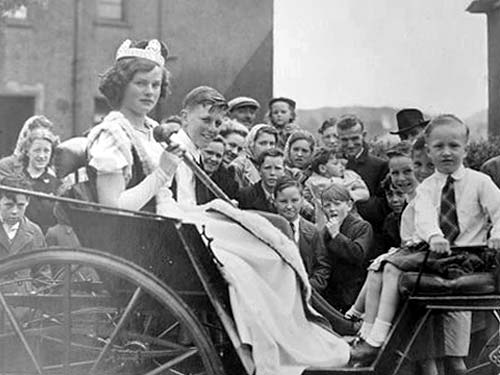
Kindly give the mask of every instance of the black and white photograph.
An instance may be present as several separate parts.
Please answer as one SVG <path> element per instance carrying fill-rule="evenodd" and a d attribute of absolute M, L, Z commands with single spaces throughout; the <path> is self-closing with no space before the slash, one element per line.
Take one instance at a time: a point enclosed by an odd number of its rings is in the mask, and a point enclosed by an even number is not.
<path fill-rule="evenodd" d="M 489 0 L 0 0 L 0 375 L 499 375 L 500 371 L 500 1 Z"/>

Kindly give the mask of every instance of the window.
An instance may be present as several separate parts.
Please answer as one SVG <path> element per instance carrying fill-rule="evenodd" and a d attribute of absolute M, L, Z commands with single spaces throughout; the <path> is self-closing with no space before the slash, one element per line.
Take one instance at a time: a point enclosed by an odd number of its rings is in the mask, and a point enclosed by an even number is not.
<path fill-rule="evenodd" d="M 4 16 L 8 18 L 8 19 L 21 20 L 26 20 L 27 18 L 28 10 L 27 12 L 27 7 L 23 5 L 22 5 L 18 7 L 5 12 L 4 11 Z"/>
<path fill-rule="evenodd" d="M 120 21 L 124 19 L 123 4 L 123 0 L 97 0 L 97 14 L 99 19 L 112 20 Z"/>

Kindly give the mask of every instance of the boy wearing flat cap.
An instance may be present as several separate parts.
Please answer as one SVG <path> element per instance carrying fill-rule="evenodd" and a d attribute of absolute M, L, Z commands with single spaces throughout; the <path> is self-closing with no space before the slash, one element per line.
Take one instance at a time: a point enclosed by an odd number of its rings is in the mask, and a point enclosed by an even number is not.
<path fill-rule="evenodd" d="M 406 141 L 412 144 L 416 138 L 423 133 L 424 130 L 429 121 L 424 120 L 422 112 L 420 110 L 413 108 L 407 108 L 399 111 L 396 115 L 397 123 L 398 127 L 398 131 L 390 132 L 390 134 L 400 135 L 399 136 L 402 141 Z"/>
<path fill-rule="evenodd" d="M 230 118 L 236 120 L 242 124 L 250 130 L 255 123 L 257 113 L 260 108 L 260 104 L 253 98 L 241 96 L 233 99 L 228 102 L 228 113 Z"/>

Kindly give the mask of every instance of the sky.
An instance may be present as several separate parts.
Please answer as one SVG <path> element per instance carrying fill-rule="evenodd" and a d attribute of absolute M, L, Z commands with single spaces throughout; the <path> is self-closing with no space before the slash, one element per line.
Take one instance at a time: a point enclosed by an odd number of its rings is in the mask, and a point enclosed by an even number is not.
<path fill-rule="evenodd" d="M 308 109 L 329 106 L 335 107 L 353 105 L 373 106 L 418 107 L 430 114 L 451 113 L 466 117 L 487 107 L 487 63 L 486 18 L 485 14 L 472 14 L 465 11 L 471 0 L 274 0 L 274 96 L 287 96 L 296 99 L 299 108 Z"/>

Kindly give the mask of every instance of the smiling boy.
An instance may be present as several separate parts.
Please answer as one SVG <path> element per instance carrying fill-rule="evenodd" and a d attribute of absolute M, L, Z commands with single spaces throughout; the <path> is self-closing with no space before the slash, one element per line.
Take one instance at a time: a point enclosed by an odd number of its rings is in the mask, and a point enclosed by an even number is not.
<path fill-rule="evenodd" d="M 207 86 L 201 86 L 194 89 L 185 96 L 183 103 L 183 108 L 180 113 L 181 122 L 182 122 L 181 128 L 176 134 L 172 135 L 171 140 L 180 145 L 186 150 L 186 154 L 194 160 L 199 163 L 201 162 L 201 150 L 209 144 L 218 134 L 218 128 L 221 124 L 224 116 L 227 105 L 225 98 L 216 90 Z M 201 183 L 196 179 L 194 174 L 191 169 L 184 163 L 180 163 L 177 169 L 171 188 L 174 197 L 178 203 L 193 205 L 199 204 L 196 194 L 196 186 Z"/>

